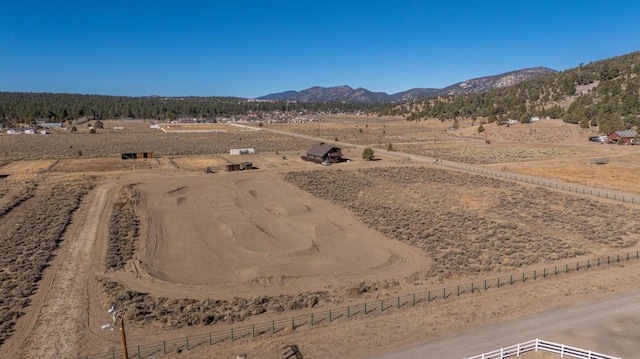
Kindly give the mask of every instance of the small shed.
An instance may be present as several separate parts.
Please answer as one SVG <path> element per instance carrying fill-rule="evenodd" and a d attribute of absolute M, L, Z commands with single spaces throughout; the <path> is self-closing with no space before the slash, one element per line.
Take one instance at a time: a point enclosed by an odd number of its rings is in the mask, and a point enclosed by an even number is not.
<path fill-rule="evenodd" d="M 154 158 L 154 152 L 142 152 L 138 153 L 122 153 L 121 155 L 121 159 L 124 160 L 146 159 L 150 158 L 148 159 Z"/>
<path fill-rule="evenodd" d="M 255 154 L 255 149 L 253 148 L 245 148 L 241 149 L 231 149 L 230 151 L 230 155 L 238 155 Z"/>
<path fill-rule="evenodd" d="M 246 161 L 238 164 L 227 164 L 225 167 L 228 172 L 232 171 L 251 170 L 255 168 L 251 162 Z"/>

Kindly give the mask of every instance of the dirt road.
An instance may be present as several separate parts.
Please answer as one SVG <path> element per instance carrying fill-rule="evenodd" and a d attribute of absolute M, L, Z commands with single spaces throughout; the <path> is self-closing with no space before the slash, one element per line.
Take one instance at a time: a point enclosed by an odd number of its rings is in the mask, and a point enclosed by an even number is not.
<path fill-rule="evenodd" d="M 6 343 L 4 355 L 16 358 L 72 357 L 76 355 L 80 343 L 83 339 L 83 325 L 88 321 L 87 312 L 86 283 L 91 280 L 89 273 L 92 253 L 98 228 L 99 218 L 106 205 L 107 186 L 102 186 L 92 192 L 85 200 L 78 213 L 83 214 L 74 216 L 74 223 L 69 227 L 57 256 L 41 282 L 38 292 L 32 299 L 32 306 L 18 324 L 15 335 Z M 31 330 L 22 330 L 27 327 Z"/>
<path fill-rule="evenodd" d="M 555 310 L 504 324 L 476 329 L 451 338 L 404 349 L 396 352 L 369 357 L 373 359 L 461 358 L 475 355 L 538 338 L 598 352 L 609 355 L 630 358 L 637 357 L 640 343 L 640 292 L 634 293 L 586 305 Z"/>

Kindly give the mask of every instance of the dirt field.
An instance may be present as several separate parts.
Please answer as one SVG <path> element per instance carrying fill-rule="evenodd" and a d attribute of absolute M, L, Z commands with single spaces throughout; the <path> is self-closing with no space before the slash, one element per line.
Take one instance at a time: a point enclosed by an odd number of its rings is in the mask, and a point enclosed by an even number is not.
<path fill-rule="evenodd" d="M 353 162 L 324 167 L 302 161 L 300 156 L 312 141 L 263 131 L 243 131 L 172 134 L 147 130 L 148 123 L 137 123 L 137 127 L 111 131 L 97 137 L 86 134 L 96 144 L 72 144 L 53 159 L 33 161 L 14 161 L 34 157 L 33 145 L 52 146 L 69 134 L 54 138 L 17 139 L 0 136 L 0 148 L 21 144 L 0 160 L 8 162 L 0 171 L 11 175 L 0 181 L 0 204 L 10 205 L 7 216 L 0 216 L 0 229 L 10 227 L 22 215 L 30 214 L 41 196 L 26 182 L 35 180 L 39 190 L 70 181 L 95 183 L 67 225 L 54 258 L 43 272 L 39 287 L 15 325 L 14 334 L 2 344 L 2 352 L 14 358 L 73 357 L 119 348 L 117 332 L 100 329 L 112 319 L 106 312 L 113 303 L 131 303 L 127 318 L 130 345 L 139 345 L 221 329 L 240 323 L 250 324 L 397 295 L 403 295 L 557 263 L 567 263 L 595 255 L 638 249 L 637 208 L 459 173 L 382 156 L 379 161 L 363 162 L 356 151 L 344 152 Z M 319 123 L 266 125 L 263 127 L 324 138 L 385 148 L 392 142 L 395 150 L 632 193 L 640 193 L 634 177 L 640 147 L 590 144 L 585 139 L 590 133 L 556 121 L 507 127 L 486 125 L 490 146 L 471 122 L 455 132 L 444 131 L 450 124 L 435 122 L 408 123 L 398 119 L 356 117 L 343 120 L 324 118 Z M 207 358 L 215 354 L 230 358 L 242 352 L 255 357 L 278 357 L 284 344 L 299 343 L 306 358 L 359 357 L 390 351 L 414 343 L 449 337 L 466 330 L 638 289 L 637 263 L 622 267 L 598 270 L 425 306 L 296 331 L 195 350 L 171 357 Z M 123 269 L 104 269 L 105 254 L 114 232 L 115 202 L 126 186 L 133 189 L 130 200 L 135 209 L 136 250 Z M 152 160 L 124 162 L 113 157 L 126 136 L 141 136 L 148 148 L 155 142 L 167 155 Z M 224 173 L 224 164 L 251 160 L 258 170 Z M 256 156 L 230 156 L 228 147 L 262 147 Z M 97 152 L 102 159 L 77 158 L 78 147 Z M 222 307 L 227 315 L 205 323 L 199 312 L 209 310 L 217 318 Z M 606 165 L 591 165 L 592 158 L 610 157 Z M 204 174 L 204 167 L 214 167 L 216 173 Z M 206 148 L 212 138 L 220 142 Z"/>

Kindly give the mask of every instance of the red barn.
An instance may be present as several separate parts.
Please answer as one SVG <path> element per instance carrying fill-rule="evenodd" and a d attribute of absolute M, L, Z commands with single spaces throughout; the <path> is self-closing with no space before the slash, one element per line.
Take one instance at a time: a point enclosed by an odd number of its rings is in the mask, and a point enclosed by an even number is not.
<path fill-rule="evenodd" d="M 617 131 L 610 133 L 607 137 L 607 143 L 620 143 L 621 141 L 625 143 L 626 144 L 630 144 L 633 139 L 637 136 L 637 132 L 633 130 L 628 130 L 624 131 Z"/>

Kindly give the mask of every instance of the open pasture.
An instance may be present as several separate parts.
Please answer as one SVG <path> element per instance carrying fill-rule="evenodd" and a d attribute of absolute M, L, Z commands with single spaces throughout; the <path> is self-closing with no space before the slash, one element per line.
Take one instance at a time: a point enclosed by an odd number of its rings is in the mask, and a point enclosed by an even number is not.
<path fill-rule="evenodd" d="M 99 328 L 111 318 L 105 313 L 113 302 L 128 306 L 127 321 L 132 343 L 148 343 L 150 335 L 161 340 L 203 332 L 203 325 L 221 327 L 242 321 L 264 321 L 310 311 L 329 309 L 363 300 L 399 295 L 576 260 L 623 250 L 637 250 L 640 234 L 634 221 L 640 213 L 637 208 L 496 179 L 462 173 L 423 163 L 400 163 L 381 155 L 379 161 L 361 161 L 360 151 L 345 146 L 345 155 L 354 161 L 325 167 L 299 159 L 314 141 L 268 131 L 278 130 L 386 148 L 387 142 L 402 151 L 544 177 L 579 180 L 624 192 L 636 159 L 635 146 L 590 145 L 580 134 L 563 142 L 535 142 L 536 135 L 513 139 L 510 132 L 522 125 L 488 127 L 495 138 L 489 146 L 473 127 L 463 123 L 460 131 L 445 131 L 448 124 L 433 120 L 411 123 L 400 119 L 364 117 L 349 118 L 346 125 L 338 118 L 307 124 L 265 124 L 262 131 L 171 133 L 145 128 L 149 123 L 137 123 L 138 129 L 98 131 L 96 135 L 63 133 L 41 136 L 0 137 L 4 165 L 30 175 L 40 173 L 37 191 L 91 173 L 98 181 L 87 202 L 75 214 L 41 290 L 47 294 L 25 310 L 33 322 L 16 322 L 17 336 L 8 340 L 9 353 L 19 351 L 29 357 L 93 353 L 117 347 L 117 337 Z M 529 305 L 528 311 L 544 310 L 530 298 L 505 289 L 498 299 L 477 294 L 465 304 L 452 304 L 435 322 L 423 323 L 403 315 L 405 323 L 420 332 L 427 328 L 440 328 L 439 334 L 506 318 L 505 310 Z M 578 293 L 563 292 L 571 283 L 535 287 L 538 297 L 550 302 L 558 295 L 570 301 L 581 293 L 593 294 L 607 286 L 600 281 L 595 288 L 585 275 Z M 347 350 L 358 340 L 351 337 L 354 324 L 334 324 L 322 336 L 338 339 L 334 353 Z M 31 189 L 7 180 L 0 184 L 0 201 L 18 203 L 22 192 L 27 202 L 18 211 L 28 211 Z M 376 320 L 376 329 L 358 328 L 371 337 L 381 331 L 402 335 L 395 318 L 384 316 Z M 55 293 L 75 293 L 62 299 L 73 304 L 81 324 L 56 312 Z M 120 152 L 155 151 L 154 160 L 121 161 Z M 254 162 L 258 170 L 224 173 L 224 163 Z M 257 155 L 229 156 L 229 148 L 255 147 Z M 0 228 L 9 228 L 20 213 L 14 211 L 0 221 Z M 314 334 L 296 331 L 292 334 L 305 343 L 315 343 Z M 607 165 L 588 165 L 591 158 L 611 157 Z M 59 352 L 59 335 L 66 337 L 70 350 Z M 435 337 L 433 332 L 413 336 L 413 341 Z M 498 301 L 502 304 L 477 317 L 478 312 Z M 125 240 L 122 247 L 110 245 L 112 236 Z M 588 168 L 603 172 L 590 179 Z M 214 167 L 216 173 L 204 175 L 204 167 Z M 620 177 L 606 175 L 606 168 L 614 169 Z M 273 342 L 253 348 L 256 354 Z M 581 166 L 587 166 L 580 178 L 576 176 Z M 38 157 L 33 163 L 16 160 Z M 467 313 L 456 305 L 475 309 Z M 394 343 L 379 343 L 381 349 Z"/>

